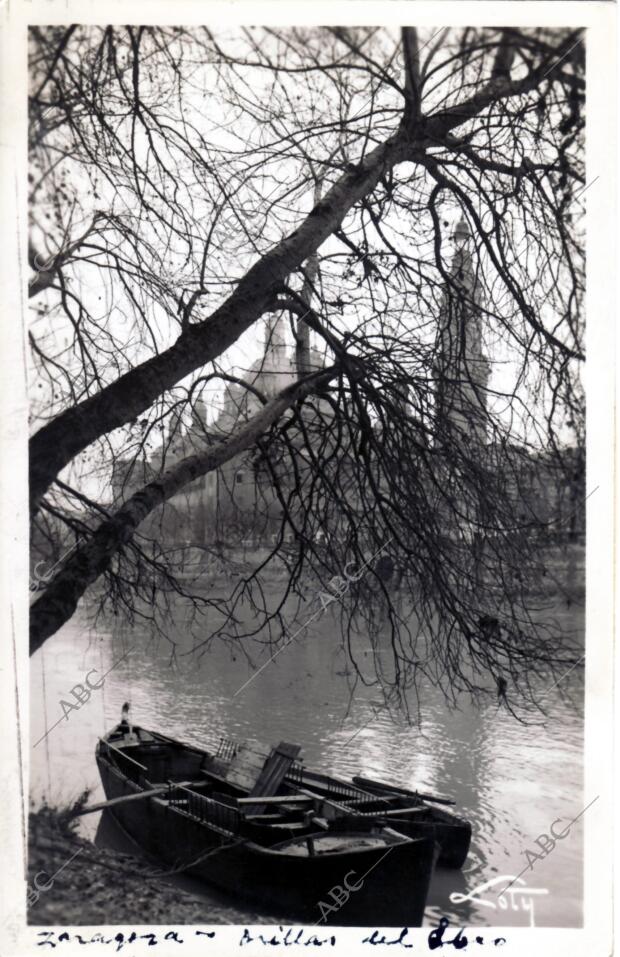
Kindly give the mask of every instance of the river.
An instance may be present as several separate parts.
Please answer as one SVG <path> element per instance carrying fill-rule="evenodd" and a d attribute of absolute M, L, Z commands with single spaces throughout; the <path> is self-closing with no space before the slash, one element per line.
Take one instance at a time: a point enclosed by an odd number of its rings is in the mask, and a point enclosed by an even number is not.
<path fill-rule="evenodd" d="M 328 613 L 308 627 L 271 662 L 268 647 L 251 649 L 252 663 L 232 645 L 215 644 L 201 657 L 183 655 L 185 629 L 179 614 L 173 635 L 180 652 L 173 661 L 169 642 L 152 639 L 146 630 L 99 619 L 97 626 L 89 626 L 83 611 L 47 642 L 31 661 L 31 796 L 35 804 L 63 805 L 88 788 L 91 802 L 104 799 L 93 754 L 97 737 L 119 721 L 122 702 L 131 700 L 133 721 L 189 742 L 212 746 L 221 735 L 273 744 L 283 739 L 303 745 L 306 765 L 347 777 L 358 773 L 454 798 L 457 812 L 473 822 L 471 853 L 462 872 L 437 869 L 431 886 L 424 925 L 435 926 L 440 915 L 465 926 L 533 926 L 578 927 L 582 925 L 582 854 L 583 820 L 578 821 L 544 858 L 535 838 L 548 833 L 554 820 L 556 834 L 583 809 L 583 669 L 577 667 L 544 694 L 545 715 L 531 713 L 526 728 L 493 700 L 479 708 L 464 700 L 452 711 L 435 688 L 423 688 L 419 726 L 379 708 L 378 690 L 358 686 L 352 701 L 349 692 L 352 678 L 334 633 L 337 626 Z M 244 923 L 269 918 L 192 881 L 192 890 L 205 898 L 205 920 Z M 92 668 L 91 684 L 108 672 L 101 687 L 78 709 L 63 715 L 61 700 L 71 701 L 70 692 Z M 105 843 L 114 840 L 95 814 L 80 819 L 81 834 Z M 582 630 L 583 612 L 557 610 L 572 633 Z M 499 890 L 519 875 L 512 892 L 498 901 Z"/>

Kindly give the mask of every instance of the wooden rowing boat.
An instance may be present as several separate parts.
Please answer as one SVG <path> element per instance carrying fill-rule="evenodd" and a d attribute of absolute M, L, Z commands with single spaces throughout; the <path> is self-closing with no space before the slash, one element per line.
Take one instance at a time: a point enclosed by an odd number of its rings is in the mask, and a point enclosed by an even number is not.
<path fill-rule="evenodd" d="M 436 866 L 450 868 L 461 868 L 465 862 L 470 848 L 472 830 L 470 822 L 442 808 L 431 805 L 416 792 L 355 776 L 351 782 L 309 770 L 296 762 L 285 777 L 285 783 L 304 789 L 311 788 L 314 793 L 336 801 L 350 814 L 355 813 L 370 817 L 379 823 L 383 820 L 390 822 L 390 826 L 409 837 L 433 836 L 440 848 Z"/>
<path fill-rule="evenodd" d="M 325 802 L 283 783 L 293 761 L 284 744 L 260 763 L 254 778 L 242 764 L 146 730 L 121 724 L 97 743 L 96 758 L 111 815 L 139 846 L 174 869 L 203 879 L 233 893 L 240 900 L 259 903 L 289 921 L 351 926 L 420 926 L 437 852 L 435 841 L 427 836 L 411 838 L 371 819 L 347 827 L 341 816 L 334 826 L 324 812 Z M 283 789 L 283 794 L 266 793 L 275 788 Z"/>
<path fill-rule="evenodd" d="M 359 776 L 349 781 L 308 769 L 300 761 L 294 761 L 284 777 L 282 790 L 312 792 L 316 799 L 323 799 L 322 812 L 333 828 L 344 824 L 350 828 L 363 828 L 370 820 L 377 824 L 385 823 L 406 836 L 413 838 L 432 837 L 440 847 L 436 866 L 459 870 L 466 861 L 471 842 L 472 828 L 469 821 L 435 804 L 448 805 L 455 803 L 447 798 L 424 794 Z M 221 738 L 217 756 L 213 759 L 220 773 L 228 774 L 231 760 L 244 745 L 226 738 Z M 263 750 L 262 760 L 267 756 Z"/>

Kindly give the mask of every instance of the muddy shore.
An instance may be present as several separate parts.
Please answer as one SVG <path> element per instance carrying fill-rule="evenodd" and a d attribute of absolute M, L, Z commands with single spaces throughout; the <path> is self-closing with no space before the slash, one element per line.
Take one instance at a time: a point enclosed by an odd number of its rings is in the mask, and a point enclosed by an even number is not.
<path fill-rule="evenodd" d="M 168 883 L 160 877 L 155 877 L 158 867 L 143 859 L 105 848 L 100 848 L 76 834 L 65 812 L 44 807 L 30 814 L 29 823 L 28 887 L 28 923 L 36 925 L 165 924 L 206 924 L 235 922 L 234 917 L 228 917 L 221 907 L 211 908 L 208 902 Z"/>

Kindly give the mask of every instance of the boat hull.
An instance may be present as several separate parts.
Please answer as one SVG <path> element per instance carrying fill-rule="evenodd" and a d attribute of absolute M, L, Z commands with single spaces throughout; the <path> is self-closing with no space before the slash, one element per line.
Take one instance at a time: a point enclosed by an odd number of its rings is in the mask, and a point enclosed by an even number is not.
<path fill-rule="evenodd" d="M 437 850 L 434 843 L 427 838 L 412 841 L 402 840 L 390 845 L 316 856 L 297 856 L 259 845 L 207 822 L 198 820 L 184 810 L 157 796 L 115 806 L 108 811 L 134 841 L 150 855 L 235 895 L 237 899 L 264 906 L 269 914 L 297 922 L 347 926 L 421 926 Z M 98 754 L 97 761 L 106 797 L 110 799 L 136 793 L 142 788 L 122 773 L 104 755 Z"/>

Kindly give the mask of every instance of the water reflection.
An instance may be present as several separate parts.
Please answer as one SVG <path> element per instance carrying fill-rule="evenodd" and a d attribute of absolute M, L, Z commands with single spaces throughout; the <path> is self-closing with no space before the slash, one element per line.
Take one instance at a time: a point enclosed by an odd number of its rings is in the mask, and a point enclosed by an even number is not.
<path fill-rule="evenodd" d="M 458 710 L 449 710 L 440 694 L 430 689 L 424 695 L 420 727 L 408 726 L 404 719 L 379 709 L 376 689 L 357 686 L 351 702 L 344 659 L 334 639 L 334 623 L 326 617 L 307 630 L 239 693 L 239 689 L 270 656 L 269 648 L 251 649 L 252 663 L 230 646 L 217 644 L 200 659 L 184 655 L 183 627 L 178 625 L 179 654 L 171 660 L 171 646 L 163 641 L 155 643 L 139 631 L 99 626 L 93 633 L 77 618 L 50 640 L 32 659 L 31 731 L 33 743 L 43 738 L 31 752 L 32 797 L 62 804 L 89 787 L 94 801 L 103 797 L 93 754 L 97 737 L 118 720 L 123 702 L 130 699 L 135 721 L 205 747 L 216 744 L 220 735 L 273 743 L 283 739 L 303 744 L 306 764 L 345 776 L 361 774 L 453 798 L 460 813 L 473 822 L 472 850 L 463 872 L 437 870 L 428 901 L 427 922 L 447 915 L 453 923 L 473 925 L 529 925 L 533 916 L 511 897 L 502 908 L 494 884 L 478 895 L 472 892 L 500 877 L 515 878 L 526 864 L 525 849 L 536 850 L 535 841 L 558 817 L 573 818 L 582 807 L 582 675 L 577 668 L 564 680 L 572 692 L 572 706 L 563 701 L 559 689 L 551 689 L 546 702 L 547 718 L 535 729 L 524 728 L 503 709 L 488 703 L 478 710 L 463 702 Z M 578 827 L 524 878 L 525 887 L 549 891 L 534 895 L 536 926 L 580 926 L 582 910 L 582 830 Z M 60 701 L 75 701 L 70 694 L 92 668 L 106 677 L 103 686 L 64 718 Z M 249 921 L 250 913 L 198 884 L 201 893 L 223 920 Z M 80 819 L 84 834 L 94 839 L 98 823 L 95 815 Z"/>

